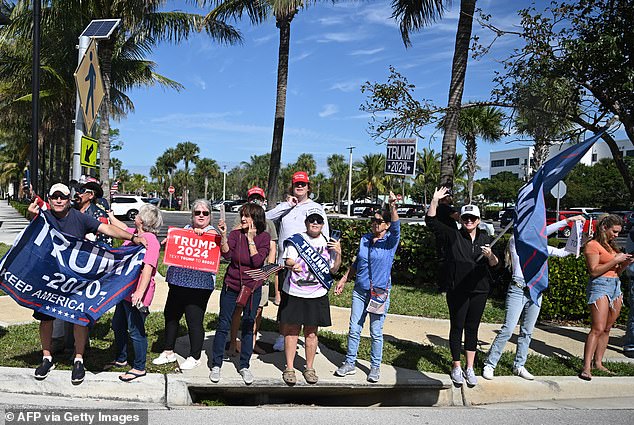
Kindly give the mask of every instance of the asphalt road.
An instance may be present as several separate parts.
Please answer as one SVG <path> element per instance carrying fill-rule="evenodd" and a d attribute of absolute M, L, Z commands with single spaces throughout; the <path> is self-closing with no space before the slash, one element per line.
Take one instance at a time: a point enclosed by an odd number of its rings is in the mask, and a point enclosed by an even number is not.
<path fill-rule="evenodd" d="M 95 414 L 97 409 L 121 409 L 117 413 L 131 409 L 139 409 L 148 412 L 148 422 L 99 422 L 118 424 L 169 425 L 185 423 L 208 423 L 212 419 L 214 423 L 229 424 L 261 423 L 290 424 L 333 424 L 352 423 L 357 424 L 372 423 L 408 425 L 433 424 L 511 424 L 515 425 L 556 424 L 594 425 L 598 423 L 630 423 L 634 410 L 634 397 L 601 399 L 560 400 L 491 405 L 471 407 L 412 407 L 406 406 L 395 408 L 379 407 L 346 408 L 303 405 L 270 405 L 255 407 L 205 407 L 196 406 L 171 409 L 161 405 L 149 405 L 102 400 L 79 399 L 43 396 L 4 394 L 0 392 L 0 423 L 27 423 L 26 419 L 18 422 L 16 414 L 20 411 L 25 413 L 34 409 L 54 409 L 59 415 L 70 410 L 77 414 Z M 31 419 L 30 423 L 65 423 L 88 424 L 88 421 L 66 422 L 36 422 Z"/>

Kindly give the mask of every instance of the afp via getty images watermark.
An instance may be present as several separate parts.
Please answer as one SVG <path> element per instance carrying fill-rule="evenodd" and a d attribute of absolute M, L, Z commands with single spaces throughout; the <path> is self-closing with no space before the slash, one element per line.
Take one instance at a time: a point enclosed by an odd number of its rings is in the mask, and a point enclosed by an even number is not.
<path fill-rule="evenodd" d="M 126 425 L 130 424 L 137 425 L 148 425 L 148 410 L 118 410 L 112 409 L 108 410 L 92 409 L 33 409 L 23 408 L 21 409 L 6 409 L 4 415 L 6 425 L 12 424 L 47 425 L 53 424 L 76 425 Z"/>

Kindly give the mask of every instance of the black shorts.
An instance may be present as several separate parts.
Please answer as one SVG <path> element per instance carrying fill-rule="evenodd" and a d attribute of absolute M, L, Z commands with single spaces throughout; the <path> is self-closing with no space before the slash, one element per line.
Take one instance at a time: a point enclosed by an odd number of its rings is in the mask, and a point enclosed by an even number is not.
<path fill-rule="evenodd" d="M 281 292 L 281 301 L 278 312 L 278 321 L 283 324 L 289 324 L 309 326 L 326 327 L 331 326 L 331 321 L 329 299 L 327 294 L 318 298 L 302 298 L 290 295 L 283 291 Z"/>
<path fill-rule="evenodd" d="M 56 318 L 37 311 L 34 311 L 32 315 L 33 318 L 40 321 L 52 321 L 56 319 Z"/>

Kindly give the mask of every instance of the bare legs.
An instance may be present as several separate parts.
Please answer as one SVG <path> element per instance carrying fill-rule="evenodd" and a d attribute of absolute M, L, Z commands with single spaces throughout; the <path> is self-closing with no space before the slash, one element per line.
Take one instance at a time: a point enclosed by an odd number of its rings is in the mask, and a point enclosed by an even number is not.
<path fill-rule="evenodd" d="M 590 304 L 591 314 L 591 329 L 587 337 L 584 349 L 584 362 L 582 375 L 591 378 L 592 363 L 594 359 L 595 368 L 604 371 L 608 370 L 602 364 L 603 357 L 607 348 L 610 330 L 618 317 L 622 306 L 622 296 L 613 301 L 613 308 L 610 308 L 608 297 L 604 296 L 597 300 L 594 304 Z"/>

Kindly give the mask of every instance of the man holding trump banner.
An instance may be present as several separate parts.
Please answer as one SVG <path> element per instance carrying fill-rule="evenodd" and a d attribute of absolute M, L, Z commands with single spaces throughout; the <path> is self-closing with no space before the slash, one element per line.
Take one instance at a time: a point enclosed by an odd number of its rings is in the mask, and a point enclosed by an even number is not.
<path fill-rule="evenodd" d="M 20 304 L 34 310 L 33 317 L 40 321 L 40 337 L 44 358 L 35 371 L 35 379 L 44 380 L 55 366 L 51 354 L 53 320 L 58 318 L 74 323 L 75 355 L 71 377 L 71 382 L 76 385 L 84 381 L 83 355 L 90 326 L 102 315 L 132 291 L 139 277 L 145 250 L 138 246 L 109 250 L 84 239 L 86 234 L 99 232 L 112 237 L 147 246 L 145 239 L 109 224 L 104 223 L 71 207 L 69 187 L 58 182 L 49 189 L 47 205 L 38 198 L 27 208 L 33 218 L 31 223 L 17 239 L 0 264 L 0 287 Z"/>

